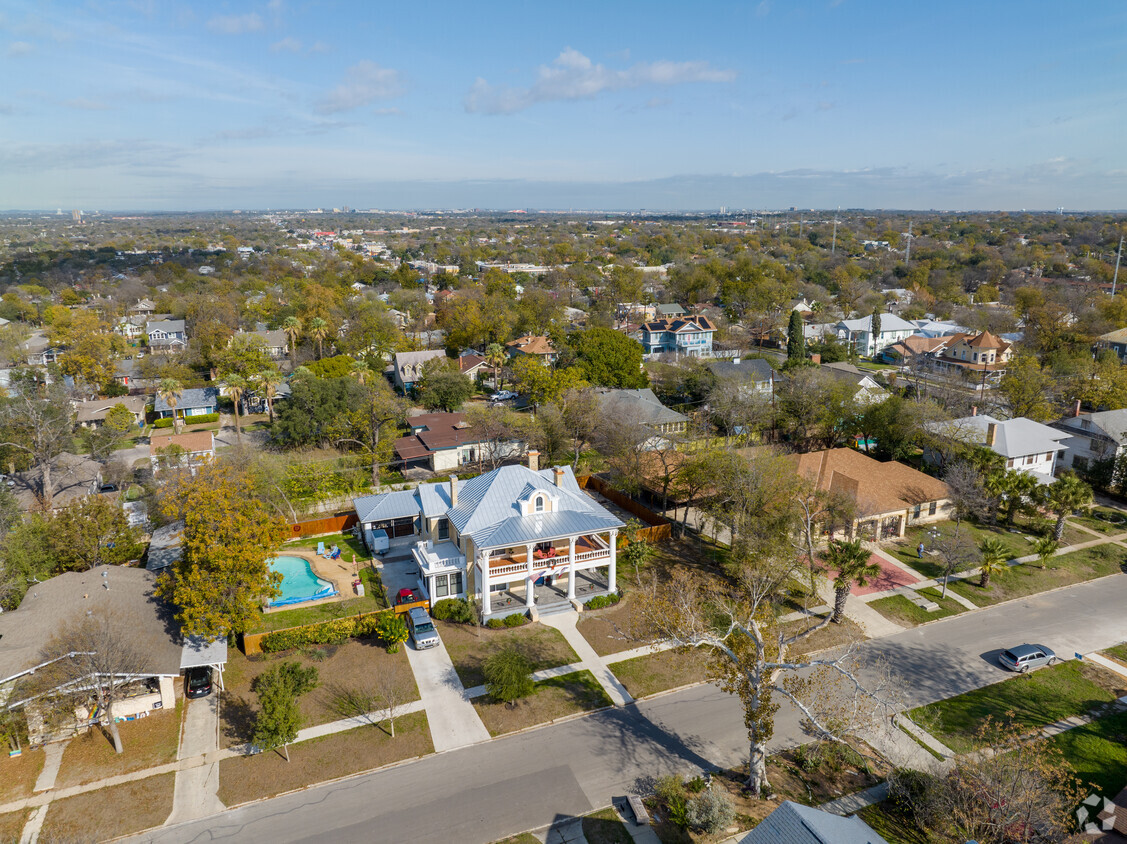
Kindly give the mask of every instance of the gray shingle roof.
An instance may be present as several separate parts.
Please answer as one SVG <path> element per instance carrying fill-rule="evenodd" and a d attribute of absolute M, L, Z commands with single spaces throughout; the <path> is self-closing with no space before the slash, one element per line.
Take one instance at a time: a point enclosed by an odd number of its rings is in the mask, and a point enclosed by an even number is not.
<path fill-rule="evenodd" d="M 1007 458 L 1013 458 L 1056 451 L 1061 448 L 1060 441 L 1069 436 L 1064 432 L 1023 417 L 1006 420 L 999 420 L 987 414 L 982 414 L 927 426 L 931 430 L 965 443 L 985 446 L 988 425 L 992 423 L 997 426 L 992 450 Z"/>
<path fill-rule="evenodd" d="M 815 808 L 785 801 L 744 837 L 739 844 L 888 844 L 887 841 L 856 816 L 842 817 Z"/>
<path fill-rule="evenodd" d="M 689 421 L 687 417 L 662 405 L 652 390 L 647 388 L 638 390 L 618 389 L 599 390 L 598 395 L 602 409 L 613 406 L 626 408 L 636 421 L 646 425 L 655 426 Z"/>
<path fill-rule="evenodd" d="M 1117 410 L 1103 411 L 1083 414 L 1078 417 L 1069 417 L 1054 423 L 1054 427 L 1071 432 L 1083 434 L 1090 429 L 1083 428 L 1082 423 L 1086 421 L 1091 423 L 1092 428 L 1101 431 L 1118 443 L 1122 444 L 1127 441 L 1127 408 Z"/>
<path fill-rule="evenodd" d="M 183 411 L 189 408 L 204 407 L 216 407 L 219 397 L 219 389 L 214 387 L 194 388 L 184 389 L 177 400 L 176 407 L 177 411 Z M 158 393 L 154 401 L 154 412 L 168 411 L 172 409 Z"/>
<path fill-rule="evenodd" d="M 724 360 L 709 362 L 708 367 L 713 374 L 719 378 L 745 379 L 757 383 L 764 383 L 772 380 L 776 374 L 768 361 L 760 358 L 738 360 L 740 362 Z"/>

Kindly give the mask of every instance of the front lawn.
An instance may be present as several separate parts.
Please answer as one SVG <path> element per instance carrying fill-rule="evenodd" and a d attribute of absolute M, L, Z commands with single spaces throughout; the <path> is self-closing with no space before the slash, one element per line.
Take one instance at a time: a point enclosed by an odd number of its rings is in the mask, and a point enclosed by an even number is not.
<path fill-rule="evenodd" d="M 1107 535 L 1113 535 L 1127 532 L 1127 513 L 1107 507 L 1094 507 L 1080 515 L 1069 516 L 1069 521 L 1075 522 L 1091 530 Z"/>
<path fill-rule="evenodd" d="M 1126 693 L 1127 680 L 1089 663 L 1067 661 L 910 711 L 909 717 L 957 753 L 968 752 L 979 747 L 975 735 L 987 716 L 1030 729 L 1039 728 L 1070 716 L 1086 714 Z"/>
<path fill-rule="evenodd" d="M 221 708 L 221 738 L 224 748 L 250 741 L 258 711 L 258 697 L 252 690 L 253 680 L 269 668 L 282 662 L 291 661 L 318 669 L 319 686 L 299 698 L 299 708 L 303 718 L 301 727 L 309 727 L 345 718 L 354 713 L 342 710 L 339 701 L 343 692 L 365 692 L 365 679 L 378 672 L 399 671 L 409 692 L 403 702 L 418 700 L 419 694 L 403 647 L 397 654 L 389 654 L 373 640 L 356 640 L 339 645 L 315 646 L 298 650 L 249 658 L 237 651 L 231 651 L 224 676 L 223 704 Z"/>
<path fill-rule="evenodd" d="M 708 680 L 708 655 L 701 648 L 687 653 L 680 653 L 670 650 L 641 656 L 609 664 L 609 668 L 632 696 L 637 699 L 650 696 L 667 690 Z"/>
<path fill-rule="evenodd" d="M 1120 712 L 1113 715 L 1096 719 L 1087 725 L 1054 736 L 1050 741 L 1061 750 L 1079 778 L 1086 783 L 1090 783 L 1101 795 L 1112 798 L 1122 789 L 1127 779 L 1127 712 Z"/>
<path fill-rule="evenodd" d="M 289 746 L 290 762 L 286 761 L 280 750 L 222 760 L 220 764 L 220 784 L 218 796 L 228 807 L 290 791 L 321 782 L 381 767 L 402 760 L 421 756 L 434 752 L 425 712 L 415 712 L 396 718 L 396 738 L 391 738 L 384 726 L 367 725 Z"/>
<path fill-rule="evenodd" d="M 517 628 L 492 629 L 465 624 L 458 624 L 438 621 L 438 626 L 441 638 L 463 684 L 467 689 L 486 683 L 481 666 L 488 656 L 508 646 L 514 646 L 530 659 L 535 671 L 579 662 L 579 658 L 559 630 L 537 623 L 529 623 Z"/>
<path fill-rule="evenodd" d="M 800 656 L 865 640 L 867 638 L 861 628 L 849 618 L 844 618 L 841 623 L 830 623 L 813 633 L 790 646 L 788 656 Z M 801 630 L 817 625 L 819 618 L 801 619 L 781 625 L 784 632 L 788 635 L 793 635 Z"/>
<path fill-rule="evenodd" d="M 22 831 L 30 814 L 30 809 L 0 814 L 0 841 L 9 842 L 18 842 L 21 837 Z"/>
<path fill-rule="evenodd" d="M 115 752 L 112 740 L 102 727 L 94 727 L 70 740 L 66 745 L 55 787 L 64 788 L 91 782 L 176 761 L 178 752 L 181 719 L 184 708 L 184 700 L 178 700 L 174 711 L 155 710 L 146 718 L 117 724 L 124 751 L 120 755 Z"/>
<path fill-rule="evenodd" d="M 516 702 L 513 706 L 492 700 L 488 697 L 476 699 L 473 704 L 491 736 L 495 737 L 585 711 L 611 706 L 613 703 L 590 671 L 585 670 L 536 682 L 534 694 Z"/>
<path fill-rule="evenodd" d="M 45 760 L 45 753 L 42 748 L 31 749 L 25 746 L 20 756 L 0 758 L 0 804 L 7 803 L 31 795 L 36 781 L 43 768 Z M 6 840 L 0 835 L 0 841 Z"/>
<path fill-rule="evenodd" d="M 927 578 L 936 579 L 943 576 L 943 568 L 938 556 L 929 553 L 933 548 L 933 541 L 928 534 L 934 525 L 908 527 L 904 538 L 893 544 L 885 546 L 884 550 L 892 554 Z M 978 545 L 984 538 L 994 538 L 1001 541 L 1009 559 L 1033 554 L 1033 542 L 1038 538 L 1019 523 L 1018 534 L 1004 527 L 974 524 L 964 520 L 959 529 L 970 535 Z M 954 530 L 953 522 L 942 522 L 937 525 L 945 535 Z M 922 559 L 918 557 L 917 548 L 921 540 L 926 548 Z"/>
<path fill-rule="evenodd" d="M 1104 654 L 1113 658 L 1119 661 L 1125 665 L 1127 665 L 1127 643 L 1125 643 L 1105 649 Z"/>
<path fill-rule="evenodd" d="M 645 643 L 629 639 L 625 631 L 629 629 L 630 612 L 630 599 L 629 593 L 615 605 L 599 610 L 582 612 L 576 627 L 599 656 L 607 656 L 640 646 Z"/>
<path fill-rule="evenodd" d="M 388 607 L 387 597 L 378 571 L 362 565 L 360 569 L 360 578 L 365 587 L 365 595 L 361 597 L 353 597 L 340 601 L 313 604 L 308 606 L 268 613 L 261 613 L 249 633 L 260 633 L 322 622 L 357 614 L 377 611 Z"/>
<path fill-rule="evenodd" d="M 941 589 L 932 587 L 916 590 L 921 595 L 939 604 L 940 609 L 930 612 L 918 606 L 902 595 L 895 595 L 868 602 L 868 605 L 890 620 L 906 627 L 912 627 L 963 612 L 967 609 L 950 597 L 945 598 L 941 597 Z"/>
<path fill-rule="evenodd" d="M 1011 566 L 1007 571 L 994 575 L 985 590 L 977 586 L 977 577 L 970 580 L 952 580 L 949 587 L 979 606 L 987 606 L 1116 573 L 1127 568 L 1127 552 L 1117 546 L 1109 544 L 1076 551 L 1051 558 L 1043 570 L 1036 562 Z"/>
<path fill-rule="evenodd" d="M 175 781 L 175 773 L 169 773 L 77 795 L 53 801 L 49 806 L 40 837 L 40 841 L 104 841 L 131 834 L 162 825 L 172 812 Z"/>

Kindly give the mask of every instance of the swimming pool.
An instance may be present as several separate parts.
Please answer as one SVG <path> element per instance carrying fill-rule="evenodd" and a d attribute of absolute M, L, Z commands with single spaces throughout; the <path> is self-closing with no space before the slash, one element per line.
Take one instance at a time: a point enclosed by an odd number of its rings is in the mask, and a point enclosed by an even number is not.
<path fill-rule="evenodd" d="M 300 557 L 286 556 L 277 556 L 268 563 L 271 570 L 282 574 L 281 595 L 268 602 L 268 606 L 273 607 L 311 601 L 339 594 L 333 584 L 316 576 L 308 560 Z"/>

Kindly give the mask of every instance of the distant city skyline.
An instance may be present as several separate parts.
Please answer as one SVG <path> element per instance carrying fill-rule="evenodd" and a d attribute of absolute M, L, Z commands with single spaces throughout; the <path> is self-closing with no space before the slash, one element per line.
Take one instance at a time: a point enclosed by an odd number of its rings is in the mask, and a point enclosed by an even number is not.
<path fill-rule="evenodd" d="M 844 0 L 732 3 L 405 4 L 262 2 L 181 3 L 140 0 L 42 3 L 8 0 L 0 21 L 0 209 L 173 210 L 342 207 L 396 209 L 467 208 L 704 210 L 727 208 L 880 208 L 958 210 L 1116 210 L 1127 206 L 1127 78 L 1127 6 L 1105 0 L 1071 6 L 1041 2 L 890 4 Z"/>

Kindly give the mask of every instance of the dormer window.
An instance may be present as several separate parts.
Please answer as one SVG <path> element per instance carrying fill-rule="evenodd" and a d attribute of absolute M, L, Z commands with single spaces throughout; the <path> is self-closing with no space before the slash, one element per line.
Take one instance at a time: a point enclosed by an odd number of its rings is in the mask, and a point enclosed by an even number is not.
<path fill-rule="evenodd" d="M 533 508 L 534 512 L 540 513 L 545 511 L 545 498 L 541 495 L 537 495 L 533 500 Z"/>

